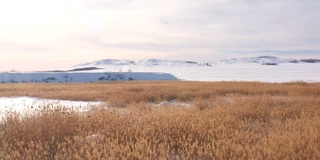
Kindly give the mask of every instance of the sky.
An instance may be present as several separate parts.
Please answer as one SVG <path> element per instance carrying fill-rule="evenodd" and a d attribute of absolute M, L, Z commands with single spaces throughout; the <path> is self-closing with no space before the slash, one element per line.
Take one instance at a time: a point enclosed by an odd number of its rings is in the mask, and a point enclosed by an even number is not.
<path fill-rule="evenodd" d="M 227 58 L 269 55 L 280 57 L 299 58 L 320 58 L 320 5 L 319 0 L 196 0 L 73 0 L 12 0 L 0 2 L 0 71 L 11 70 L 42 70 L 74 65 L 101 59 L 126 59 L 135 60 L 152 58 L 199 61 L 204 62 Z"/>

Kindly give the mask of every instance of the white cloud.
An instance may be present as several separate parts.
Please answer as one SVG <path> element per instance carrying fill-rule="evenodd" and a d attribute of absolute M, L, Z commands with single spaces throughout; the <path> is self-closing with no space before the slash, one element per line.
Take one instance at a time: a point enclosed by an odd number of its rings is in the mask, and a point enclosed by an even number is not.
<path fill-rule="evenodd" d="M 198 1 L 184 0 L 164 0 L 160 1 L 150 0 L 60 0 L 53 1 L 48 0 L 13 0 L 0 2 L 0 56 L 5 60 L 10 60 L 8 54 L 13 55 L 27 62 L 29 58 L 20 54 L 28 54 L 36 56 L 41 54 L 59 58 L 62 54 L 67 57 L 79 56 L 72 63 L 102 58 L 122 58 L 126 59 L 139 58 L 169 58 L 206 59 L 238 54 L 242 56 L 247 53 L 258 52 L 265 50 L 280 51 L 295 52 L 299 50 L 307 50 L 310 54 L 320 50 L 319 44 L 320 40 L 320 21 L 320 3 L 316 0 L 284 0 L 280 1 L 274 0 L 202 0 Z M 42 61 L 46 60 L 44 55 Z"/>

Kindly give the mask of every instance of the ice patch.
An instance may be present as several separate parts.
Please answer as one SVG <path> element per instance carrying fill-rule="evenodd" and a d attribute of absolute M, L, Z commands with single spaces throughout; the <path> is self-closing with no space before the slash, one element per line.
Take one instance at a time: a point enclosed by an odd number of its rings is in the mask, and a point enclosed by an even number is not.
<path fill-rule="evenodd" d="M 97 102 L 73 101 L 61 100 L 43 99 L 32 97 L 0 97 L 0 118 L 4 117 L 7 114 L 12 112 L 16 113 L 20 115 L 24 115 L 28 113 L 36 112 L 36 111 L 44 109 L 46 107 L 50 107 L 50 109 L 54 109 L 59 107 L 63 107 L 67 109 L 70 109 L 74 111 L 83 112 L 88 111 L 94 106 L 98 106 L 102 104 L 102 102 Z"/>

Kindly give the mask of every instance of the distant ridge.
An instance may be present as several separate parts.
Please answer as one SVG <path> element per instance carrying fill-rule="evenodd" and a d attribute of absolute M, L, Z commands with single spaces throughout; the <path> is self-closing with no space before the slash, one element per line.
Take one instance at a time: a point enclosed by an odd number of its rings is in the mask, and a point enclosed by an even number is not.
<path fill-rule="evenodd" d="M 130 66 L 151 67 L 158 67 L 163 66 L 167 67 L 170 66 L 175 67 L 200 66 L 211 67 L 216 64 L 232 64 L 239 63 L 243 64 L 248 63 L 254 63 L 264 65 L 276 65 L 286 63 L 320 63 L 320 59 L 300 59 L 302 60 L 294 59 L 288 59 L 280 58 L 273 56 L 266 55 L 264 56 L 251 57 L 241 58 L 237 58 L 225 59 L 218 61 L 200 62 L 185 60 L 187 61 L 177 60 L 173 60 L 151 59 L 144 59 L 135 61 L 131 60 L 108 59 L 98 60 L 91 62 L 76 65 L 71 67 L 72 69 L 81 68 L 91 68 L 95 67 L 100 69 L 103 68 L 107 68 L 111 66 L 126 67 L 124 66 L 132 67 Z"/>
<path fill-rule="evenodd" d="M 228 64 L 229 62 L 230 64 L 237 63 L 256 63 L 264 65 L 268 64 L 272 65 L 276 65 L 282 63 L 320 63 L 320 59 L 303 59 L 299 60 L 295 59 L 286 59 L 280 58 L 273 56 L 268 56 L 269 55 L 265 56 L 250 57 L 244 58 L 239 58 L 225 59 L 220 61 L 220 63 Z"/>
<path fill-rule="evenodd" d="M 42 71 L 40 72 L 70 72 L 85 71 L 93 71 L 102 69 L 104 68 L 92 67 L 85 67 L 81 68 L 76 68 L 68 70 L 56 70 Z"/>
<path fill-rule="evenodd" d="M 129 65 L 136 66 L 143 66 L 147 67 L 158 66 L 211 66 L 211 64 L 209 63 L 202 63 L 193 61 L 189 61 L 171 60 L 151 59 L 145 59 L 136 61 L 128 60 L 108 59 L 102 59 L 104 60 L 99 60 L 91 62 L 80 64 L 71 67 L 77 68 L 81 67 L 82 68 L 95 67 L 100 68 L 98 67 L 109 66 L 131 66 Z"/>

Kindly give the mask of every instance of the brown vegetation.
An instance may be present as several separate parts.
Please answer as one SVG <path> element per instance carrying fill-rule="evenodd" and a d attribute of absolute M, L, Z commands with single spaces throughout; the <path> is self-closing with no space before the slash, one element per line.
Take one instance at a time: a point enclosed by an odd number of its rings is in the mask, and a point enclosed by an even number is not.
<path fill-rule="evenodd" d="M 0 124 L 0 159 L 320 159 L 320 84 L 298 82 L 294 83 L 278 84 L 247 82 L 218 82 L 214 83 L 204 82 L 114 82 L 110 83 L 104 83 L 36 84 L 0 84 L 0 97 L 7 96 L 31 96 L 57 99 L 106 101 L 111 108 L 107 109 L 103 107 L 93 109 L 89 112 L 83 113 L 72 112 L 63 108 L 52 110 L 46 107 L 37 113 L 32 113 L 28 116 L 23 117 L 10 113 Z M 193 104 L 192 107 L 170 106 L 156 107 L 152 104 L 171 100 Z"/>

